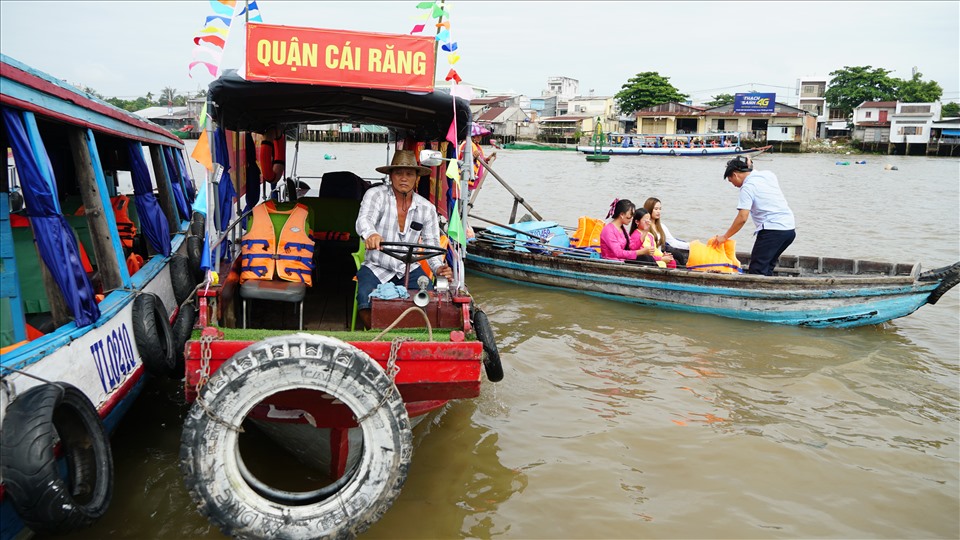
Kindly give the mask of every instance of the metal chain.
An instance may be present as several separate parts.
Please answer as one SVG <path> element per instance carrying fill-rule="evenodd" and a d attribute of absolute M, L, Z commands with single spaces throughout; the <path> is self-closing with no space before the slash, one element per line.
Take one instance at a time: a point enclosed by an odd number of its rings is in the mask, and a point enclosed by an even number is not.
<path fill-rule="evenodd" d="M 403 343 L 407 341 L 412 341 L 412 338 L 402 336 L 394 338 L 391 342 L 391 348 L 386 367 L 385 372 L 390 379 L 392 385 L 396 388 L 395 377 L 400 372 L 400 368 L 397 364 L 399 350 Z M 375 414 L 385 403 L 390 394 L 385 393 L 377 405 L 365 414 L 356 419 L 358 425 Z"/>
<path fill-rule="evenodd" d="M 397 355 L 402 344 L 407 341 L 411 341 L 413 338 L 400 336 L 402 337 L 395 337 L 391 342 L 391 346 L 390 353 L 385 371 L 392 382 L 395 382 L 396 375 L 400 372 L 400 368 L 397 364 Z"/>
<path fill-rule="evenodd" d="M 212 335 L 201 335 L 200 341 L 201 345 L 201 362 L 200 375 L 195 387 L 196 391 L 196 404 L 200 406 L 211 420 L 232 430 L 238 433 L 244 433 L 242 426 L 238 426 L 230 423 L 220 417 L 206 405 L 200 394 L 201 389 L 209 381 L 210 371 L 210 361 L 212 357 L 212 350 L 210 345 L 214 339 Z"/>
<path fill-rule="evenodd" d="M 210 374 L 210 361 L 212 357 L 212 351 L 210 345 L 213 340 L 213 336 L 209 335 L 201 335 L 200 339 L 201 351 L 201 365 L 199 377 L 195 386 L 196 394 L 199 396 L 202 387 L 208 382 Z"/>

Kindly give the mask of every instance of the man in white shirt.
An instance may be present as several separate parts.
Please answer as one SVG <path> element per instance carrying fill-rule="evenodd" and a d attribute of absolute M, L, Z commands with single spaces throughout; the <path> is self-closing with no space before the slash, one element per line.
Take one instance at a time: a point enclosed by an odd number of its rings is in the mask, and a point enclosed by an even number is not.
<path fill-rule="evenodd" d="M 357 301 L 358 315 L 366 328 L 370 328 L 371 316 L 369 295 L 382 283 L 390 282 L 402 286 L 407 268 L 403 262 L 380 251 L 381 242 L 421 243 L 428 246 L 438 246 L 440 233 L 436 209 L 429 201 L 415 192 L 417 182 L 421 176 L 429 174 L 429 168 L 418 165 L 414 151 L 400 150 L 395 153 L 391 165 L 375 168 L 379 172 L 390 175 L 390 184 L 371 188 L 364 194 L 356 223 L 356 230 L 365 243 L 366 250 L 365 259 L 357 274 L 358 286 Z M 441 256 L 426 259 L 433 273 L 452 280 L 452 271 L 444 262 Z M 426 274 L 418 263 L 410 266 L 409 283 L 416 284 L 419 276 Z"/>
<path fill-rule="evenodd" d="M 756 226 L 756 238 L 752 251 L 748 273 L 771 276 L 779 257 L 795 239 L 795 218 L 780 188 L 776 175 L 770 171 L 755 171 L 749 158 L 738 157 L 727 162 L 724 178 L 740 190 L 737 215 L 727 231 L 714 238 L 721 244 L 738 232 L 751 216 Z"/>

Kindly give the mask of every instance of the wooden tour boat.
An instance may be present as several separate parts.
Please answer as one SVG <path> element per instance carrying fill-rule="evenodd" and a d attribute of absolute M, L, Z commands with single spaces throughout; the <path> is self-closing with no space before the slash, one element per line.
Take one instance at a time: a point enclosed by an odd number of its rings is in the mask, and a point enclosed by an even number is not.
<path fill-rule="evenodd" d="M 272 198 L 264 197 L 264 177 L 269 181 L 290 137 L 296 150 L 302 127 L 319 123 L 364 123 L 388 127 L 394 149 L 422 150 L 420 163 L 433 171 L 417 187 L 453 223 L 462 204 L 449 208 L 447 165 L 456 159 L 456 145 L 445 141 L 454 125 L 457 140 L 465 140 L 472 122 L 468 102 L 445 93 L 432 91 L 434 39 L 253 24 L 247 25 L 248 59 L 263 34 L 286 43 L 346 40 L 364 51 L 386 45 L 399 56 L 412 49 L 425 52 L 425 78 L 429 89 L 387 74 L 330 73 L 304 67 L 293 74 L 285 65 L 259 76 L 249 60 L 245 79 L 230 70 L 209 86 L 207 107 L 217 131 L 209 130 L 215 152 L 208 214 L 221 216 L 205 223 L 213 264 L 198 294 L 198 328 L 186 346 L 185 396 L 194 403 L 184 423 L 181 445 L 181 471 L 200 512 L 228 535 L 258 538 L 354 537 L 381 517 L 399 494 L 412 459 L 412 427 L 451 400 L 478 397 L 482 371 L 493 382 L 504 377 L 491 325 L 466 288 L 462 260 L 466 249 L 452 240 L 449 247 L 384 243 L 384 252 L 410 265 L 443 254 L 455 272 L 451 283 L 439 276 L 434 290 L 426 290 L 426 283 L 408 284 L 409 298 L 373 298 L 370 330 L 356 328 L 356 273 L 363 259 L 363 239 L 357 235 L 356 223 L 363 194 L 388 178 L 363 178 L 385 163 L 372 163 L 357 171 L 337 171 L 335 162 L 323 162 L 327 171 L 302 171 L 296 156 L 280 165 Z M 264 208 L 301 208 L 307 210 L 312 252 L 312 287 L 295 281 L 247 279 L 241 283 L 241 246 L 248 214 Z M 258 146 L 260 168 L 254 160 L 253 134 L 285 133 Z M 472 167 L 467 152 L 460 187 L 464 194 Z M 240 193 L 234 204 L 219 194 L 225 189 Z M 227 167 L 232 179 L 220 176 Z M 283 472 L 274 465 L 283 460 Z"/>
<path fill-rule="evenodd" d="M 0 176 L 0 423 L 0 540 L 39 534 L 64 534 L 89 525 L 105 514 L 111 500 L 114 473 L 109 434 L 141 391 L 145 374 L 181 378 L 184 366 L 176 360 L 193 326 L 195 310 L 181 307 L 197 285 L 186 255 L 185 239 L 195 188 L 182 141 L 163 129 L 6 56 L 0 55 L 0 104 L 2 108 L 0 139 L 6 160 Z"/>
<path fill-rule="evenodd" d="M 484 162 L 488 170 L 514 197 L 513 210 L 508 224 L 497 223 L 471 214 L 474 223 L 486 222 L 490 227 L 476 227 L 475 238 L 468 243 L 467 267 L 471 272 L 515 282 L 579 292 L 599 297 L 642 305 L 760 322 L 815 327 L 853 327 L 880 323 L 908 315 L 927 304 L 933 304 L 960 281 L 960 263 L 923 272 L 919 263 L 891 263 L 841 258 L 782 255 L 773 276 L 706 272 L 688 268 L 669 269 L 637 263 L 599 259 L 598 250 L 571 247 L 570 234 L 574 229 L 545 220 Z M 535 218 L 515 222 L 518 205 L 523 205 Z M 749 266 L 750 253 L 736 253 L 742 269 Z"/>
<path fill-rule="evenodd" d="M 586 154 L 669 156 L 697 156 L 701 157 L 735 155 L 758 155 L 770 149 L 772 145 L 754 148 L 742 148 L 741 143 L 741 134 L 737 132 L 718 132 L 714 133 L 670 134 L 633 134 L 613 133 L 606 135 L 602 146 L 588 145 L 578 145 L 577 150 Z"/>

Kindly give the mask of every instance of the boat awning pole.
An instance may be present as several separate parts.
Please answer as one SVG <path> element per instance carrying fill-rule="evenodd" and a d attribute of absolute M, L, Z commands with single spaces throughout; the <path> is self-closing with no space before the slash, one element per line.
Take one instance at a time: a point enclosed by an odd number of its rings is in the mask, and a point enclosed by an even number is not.
<path fill-rule="evenodd" d="M 514 198 L 515 202 L 521 204 L 538 220 L 542 220 L 542 217 L 518 194 L 492 169 L 487 161 L 482 157 L 476 157 L 479 161 L 498 181 L 502 185 L 503 185 Z M 470 199 L 468 206 L 472 207 L 473 203 L 480 189 L 474 191 L 474 193 Z"/>

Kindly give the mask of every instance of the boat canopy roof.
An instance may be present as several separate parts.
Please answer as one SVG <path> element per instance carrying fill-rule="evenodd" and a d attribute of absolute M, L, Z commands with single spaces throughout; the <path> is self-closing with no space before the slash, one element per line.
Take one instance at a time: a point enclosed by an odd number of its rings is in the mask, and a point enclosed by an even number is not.
<path fill-rule="evenodd" d="M 90 94 L 65 83 L 48 74 L 28 66 L 8 56 L 0 54 L 0 105 L 28 111 L 38 115 L 125 138 L 131 138 L 143 142 L 182 147 L 182 140 L 156 124 L 110 104 Z"/>
<path fill-rule="evenodd" d="M 209 113 L 219 126 L 232 130 L 263 133 L 275 125 L 347 123 L 373 124 L 388 127 L 402 137 L 412 137 L 420 141 L 445 140 L 456 110 L 457 140 L 463 140 L 467 137 L 470 113 L 469 103 L 461 98 L 454 98 L 446 92 L 420 93 L 363 88 L 248 81 L 239 76 L 235 70 L 229 70 L 209 85 Z"/>

